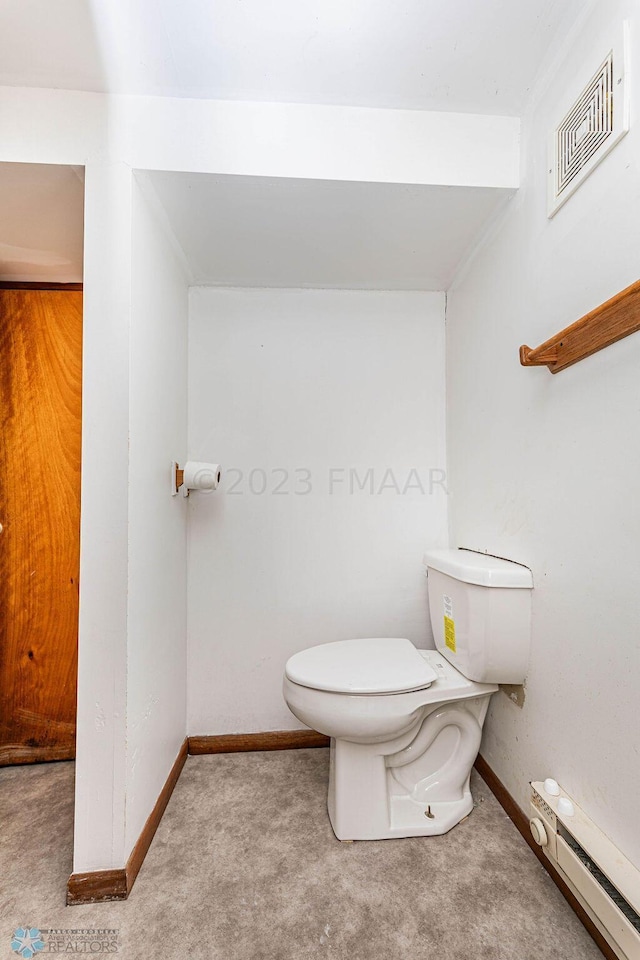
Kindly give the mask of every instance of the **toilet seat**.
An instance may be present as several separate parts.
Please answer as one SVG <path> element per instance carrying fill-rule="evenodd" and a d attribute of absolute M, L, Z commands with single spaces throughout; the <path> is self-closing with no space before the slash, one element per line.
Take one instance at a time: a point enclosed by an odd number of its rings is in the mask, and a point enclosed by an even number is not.
<path fill-rule="evenodd" d="M 407 638 L 364 638 L 333 642 L 309 648 L 294 655 L 287 662 L 285 672 L 288 680 L 305 687 L 337 693 L 378 695 L 409 692 L 426 688 L 438 678 L 438 674 Z"/>

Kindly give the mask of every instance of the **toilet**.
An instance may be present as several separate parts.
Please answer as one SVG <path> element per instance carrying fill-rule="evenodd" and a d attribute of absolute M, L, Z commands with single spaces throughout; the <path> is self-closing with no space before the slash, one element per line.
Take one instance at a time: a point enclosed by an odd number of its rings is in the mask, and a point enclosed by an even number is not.
<path fill-rule="evenodd" d="M 331 738 L 328 810 L 334 833 L 339 840 L 367 840 L 444 834 L 473 810 L 469 781 L 490 699 L 500 683 L 521 684 L 525 677 L 529 655 L 532 572 L 520 564 L 464 549 L 431 551 L 425 555 L 430 615 L 436 650 L 418 650 L 407 638 L 365 638 L 329 642 L 294 654 L 286 663 L 282 693 L 289 708 L 300 721 Z"/>

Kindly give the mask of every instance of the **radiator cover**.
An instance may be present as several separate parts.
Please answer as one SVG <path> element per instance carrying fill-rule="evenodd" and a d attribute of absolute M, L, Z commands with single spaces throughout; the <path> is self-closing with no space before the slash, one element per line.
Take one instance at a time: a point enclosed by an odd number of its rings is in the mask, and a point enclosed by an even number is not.
<path fill-rule="evenodd" d="M 543 782 L 531 782 L 531 832 L 547 858 L 551 861 L 610 945 L 620 960 L 640 960 L 640 872 L 580 808 L 561 787 L 559 797 L 546 794 Z M 558 812 L 558 800 L 568 798 L 573 805 L 574 813 L 570 816 Z"/>

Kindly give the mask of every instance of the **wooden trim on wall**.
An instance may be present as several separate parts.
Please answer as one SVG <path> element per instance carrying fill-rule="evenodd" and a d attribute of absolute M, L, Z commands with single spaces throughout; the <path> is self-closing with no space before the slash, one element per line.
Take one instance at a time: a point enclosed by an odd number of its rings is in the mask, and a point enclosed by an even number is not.
<path fill-rule="evenodd" d="M 174 764 L 124 868 L 75 874 L 70 875 L 67 887 L 67 905 L 73 905 L 127 899 L 132 889 L 143 862 L 184 765 L 188 754 L 188 740 L 185 738 Z"/>
<path fill-rule="evenodd" d="M 67 905 L 73 905 L 104 902 L 104 901 L 125 900 L 128 894 L 125 868 L 97 871 L 73 874 L 69 877 L 67 888 Z"/>
<path fill-rule="evenodd" d="M 174 789 L 188 756 L 188 739 L 185 738 L 165 784 L 157 800 L 129 857 L 126 865 L 127 895 L 130 893 Z"/>
<path fill-rule="evenodd" d="M 19 290 L 51 290 L 74 291 L 83 291 L 83 283 L 79 282 L 65 283 L 42 281 L 43 282 L 20 281 L 9 281 L 5 280 L 0 282 L 0 289 Z"/>
<path fill-rule="evenodd" d="M 189 755 L 198 755 L 252 751 L 261 751 L 324 747 L 329 747 L 330 738 L 312 730 L 290 730 L 260 733 L 201 736 L 189 736 L 188 741 Z"/>
<path fill-rule="evenodd" d="M 477 771 L 503 808 L 571 907 L 607 960 L 620 960 L 593 921 L 550 860 L 543 854 L 542 850 L 534 841 L 529 828 L 529 819 L 482 756 L 478 755 L 474 765 Z"/>

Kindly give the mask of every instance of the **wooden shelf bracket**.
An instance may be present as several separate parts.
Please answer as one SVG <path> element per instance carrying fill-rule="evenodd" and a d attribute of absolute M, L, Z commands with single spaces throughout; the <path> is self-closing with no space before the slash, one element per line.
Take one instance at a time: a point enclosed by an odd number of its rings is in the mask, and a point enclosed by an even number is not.
<path fill-rule="evenodd" d="M 537 366 L 546 365 L 553 374 L 629 335 L 640 330 L 640 280 L 639 280 L 596 308 L 534 349 L 522 344 L 520 348 L 520 361 L 523 366 Z"/>

